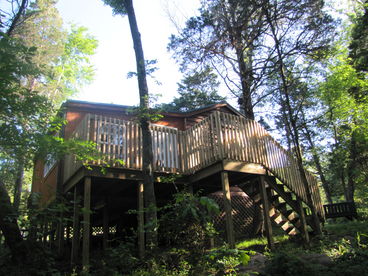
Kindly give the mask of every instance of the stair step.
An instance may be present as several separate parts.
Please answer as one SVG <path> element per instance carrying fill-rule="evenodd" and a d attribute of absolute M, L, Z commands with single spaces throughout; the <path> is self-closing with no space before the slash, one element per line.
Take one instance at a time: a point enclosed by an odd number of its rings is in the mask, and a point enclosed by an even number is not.
<path fill-rule="evenodd" d="M 275 205 L 275 206 L 280 212 L 285 213 L 287 212 L 287 204 L 284 202 L 280 203 Z"/>
<path fill-rule="evenodd" d="M 287 233 L 289 235 L 294 235 L 292 236 L 299 234 L 300 232 L 297 228 L 293 227 L 291 227 Z"/>

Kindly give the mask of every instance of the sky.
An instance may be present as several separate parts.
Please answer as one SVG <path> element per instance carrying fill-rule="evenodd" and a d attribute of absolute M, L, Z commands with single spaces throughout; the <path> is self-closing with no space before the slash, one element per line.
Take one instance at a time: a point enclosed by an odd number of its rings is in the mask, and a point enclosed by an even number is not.
<path fill-rule="evenodd" d="M 128 72 L 136 71 L 135 58 L 133 46 L 127 17 L 113 16 L 111 8 L 104 5 L 102 0 L 59 0 L 57 7 L 65 23 L 71 23 L 87 27 L 89 34 L 93 35 L 99 42 L 97 50 L 91 61 L 96 71 L 94 81 L 81 89 L 78 95 L 73 96 L 73 99 L 97 102 L 131 105 L 135 105 L 139 103 L 137 78 L 126 79 Z M 159 70 L 155 74 L 156 80 L 162 83 L 158 86 L 155 80 L 149 78 L 149 93 L 154 94 L 162 94 L 158 102 L 170 102 L 176 94 L 177 84 L 182 77 L 178 70 L 178 66 L 172 58 L 170 53 L 166 50 L 170 35 L 177 32 L 175 24 L 170 20 L 170 16 L 181 25 L 190 16 L 194 15 L 199 5 L 199 0 L 135 0 L 133 3 L 142 40 L 143 48 L 146 60 L 157 59 Z"/>

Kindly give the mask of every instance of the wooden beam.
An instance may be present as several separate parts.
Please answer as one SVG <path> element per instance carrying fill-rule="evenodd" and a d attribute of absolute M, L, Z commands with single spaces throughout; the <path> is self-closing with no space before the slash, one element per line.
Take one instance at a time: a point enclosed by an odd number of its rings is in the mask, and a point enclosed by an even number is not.
<path fill-rule="evenodd" d="M 105 251 L 108 247 L 109 229 L 109 219 L 108 204 L 106 199 L 105 201 L 105 205 L 103 208 L 103 248 Z"/>
<path fill-rule="evenodd" d="M 86 177 L 84 181 L 84 198 L 83 227 L 83 239 L 82 260 L 82 270 L 88 272 L 89 270 L 89 260 L 90 240 L 90 219 L 91 219 L 90 215 L 90 211 L 91 195 L 91 179 L 90 177 Z"/>
<path fill-rule="evenodd" d="M 301 233 L 305 244 L 308 245 L 309 245 L 310 241 L 309 234 L 307 229 L 307 225 L 306 218 L 304 210 L 302 203 L 302 201 L 298 196 L 297 200 L 298 214 L 300 219 L 301 225 Z"/>
<path fill-rule="evenodd" d="M 236 161 L 230 161 L 226 160 L 224 161 L 223 162 L 223 166 L 224 170 L 229 171 L 239 172 L 246 173 L 257 174 L 264 175 L 267 173 L 266 172 L 265 168 L 261 165 L 253 163 L 249 163 Z"/>
<path fill-rule="evenodd" d="M 80 206 L 78 201 L 79 199 L 79 187 L 75 185 L 74 189 L 74 193 L 73 224 L 73 235 L 72 240 L 71 261 L 71 265 L 73 269 L 77 264 L 79 247 L 80 237 Z"/>
<path fill-rule="evenodd" d="M 143 181 L 139 181 L 138 184 L 138 243 L 139 257 L 143 259 L 145 252 L 145 241 L 144 222 L 144 186 Z"/>
<path fill-rule="evenodd" d="M 259 179 L 260 191 L 263 208 L 264 220 L 265 227 L 269 249 L 273 250 L 274 246 L 272 231 L 272 227 L 270 218 L 269 213 L 270 208 L 267 194 L 265 182 L 265 177 L 260 175 Z"/>
<path fill-rule="evenodd" d="M 219 162 L 206 168 L 197 172 L 197 173 L 190 177 L 189 177 L 188 181 L 191 183 L 193 183 L 207 177 L 217 173 L 223 171 L 223 166 L 222 162 Z"/>
<path fill-rule="evenodd" d="M 224 171 L 221 172 L 221 177 L 222 187 L 224 198 L 224 207 L 225 211 L 226 227 L 227 240 L 229 244 L 230 248 L 235 248 L 235 241 L 233 225 L 232 211 L 231 200 L 230 187 L 229 183 L 228 172 Z"/>

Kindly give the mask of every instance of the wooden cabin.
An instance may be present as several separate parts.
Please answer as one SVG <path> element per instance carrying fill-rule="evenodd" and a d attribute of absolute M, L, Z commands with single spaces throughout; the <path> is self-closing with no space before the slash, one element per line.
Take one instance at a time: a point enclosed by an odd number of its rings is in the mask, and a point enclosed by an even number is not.
<path fill-rule="evenodd" d="M 236 110 L 226 103 L 221 103 L 182 113 L 163 113 L 161 119 L 151 124 L 153 143 L 154 166 L 156 179 L 155 190 L 158 205 L 164 205 L 176 191 L 173 184 L 161 181 L 163 176 L 180 175 L 177 185 L 187 185 L 195 192 L 200 190 L 207 195 L 223 195 L 223 215 L 226 238 L 230 245 L 234 245 L 237 229 L 242 229 L 234 218 L 235 195 L 241 195 L 239 200 L 250 200 L 255 205 L 261 206 L 266 233 L 272 247 L 272 232 L 271 223 L 278 225 L 289 235 L 301 234 L 307 240 L 309 230 L 318 230 L 317 220 L 324 220 L 324 212 L 320 197 L 316 178 L 305 170 L 308 186 L 304 184 L 296 161 L 293 156 L 271 137 L 263 127 L 254 121 L 246 119 Z M 64 194 L 72 194 L 74 198 L 73 224 L 62 226 L 62 233 L 67 233 L 66 237 L 72 241 L 72 260 L 76 262 L 78 254 L 83 253 L 83 266 L 88 264 L 91 238 L 102 236 L 103 247 L 108 246 L 109 237 L 132 227 L 142 229 L 144 224 L 142 213 L 135 215 L 125 213 L 131 209 L 143 209 L 142 145 L 140 128 L 131 111 L 131 107 L 118 105 L 86 102 L 73 100 L 65 103 L 62 108 L 67 123 L 60 135 L 66 138 L 76 138 L 94 142 L 104 158 L 89 163 L 88 169 L 72 155 L 65 156 L 63 160 L 36 161 L 32 191 L 41 195 L 41 205 L 45 206 L 55 198 L 57 192 Z M 144 247 L 144 233 L 140 230 L 138 242 L 142 251 Z M 83 209 L 93 211 L 81 213 L 77 198 L 81 198 Z M 315 210 L 315 218 L 311 219 L 311 205 Z M 82 250 L 80 250 L 80 240 L 82 240 Z M 241 201 L 237 203 L 242 208 Z"/>

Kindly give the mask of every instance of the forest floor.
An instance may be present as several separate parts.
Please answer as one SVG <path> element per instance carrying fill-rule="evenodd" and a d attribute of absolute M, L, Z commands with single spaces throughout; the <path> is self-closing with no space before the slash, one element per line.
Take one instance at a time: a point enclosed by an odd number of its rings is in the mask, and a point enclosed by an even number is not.
<path fill-rule="evenodd" d="M 329 221 L 325 224 L 323 237 L 312 237 L 310 246 L 305 246 L 299 238 L 284 235 L 276 229 L 274 234 L 275 249 L 271 251 L 267 248 L 267 239 L 261 238 L 247 240 L 237 243 L 235 250 L 224 246 L 205 251 L 192 248 L 171 247 L 148 253 L 144 259 L 137 259 L 136 254 L 136 246 L 134 240 L 121 242 L 118 246 L 109 249 L 107 253 L 93 251 L 89 273 L 78 273 L 75 269 L 70 272 L 69 257 L 59 259 L 55 257 L 55 251 L 50 251 L 36 259 L 36 263 L 21 267 L 12 266 L 7 257 L 6 249 L 0 246 L 0 275 L 17 275 L 24 276 L 41 275 L 64 276 L 92 275 L 111 276 L 129 275 L 134 276 L 186 276 L 229 275 L 312 276 L 348 276 L 352 275 L 361 276 L 368 275 L 368 221 L 350 221 L 343 219 Z"/>

